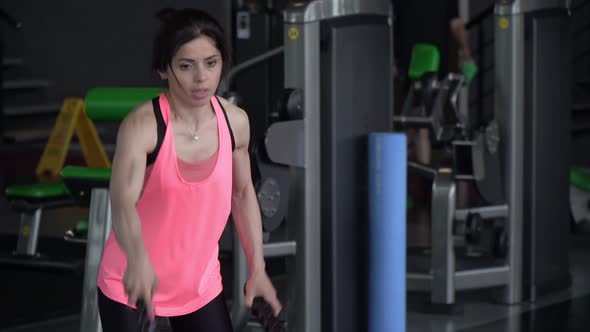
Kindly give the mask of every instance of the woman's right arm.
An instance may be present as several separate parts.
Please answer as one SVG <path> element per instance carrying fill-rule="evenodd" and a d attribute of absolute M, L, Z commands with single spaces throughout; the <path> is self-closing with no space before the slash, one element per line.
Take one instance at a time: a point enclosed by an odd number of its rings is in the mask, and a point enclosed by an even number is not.
<path fill-rule="evenodd" d="M 143 242 L 140 220 L 136 210 L 136 204 L 140 197 L 143 187 L 144 175 L 146 168 L 146 156 L 156 146 L 156 122 L 149 104 L 142 104 L 125 118 L 121 124 L 118 132 L 115 152 L 112 165 L 112 174 L 110 183 L 112 216 L 112 226 L 116 239 L 126 255 L 128 264 L 124 279 L 125 290 L 129 298 L 129 303 L 134 305 L 139 298 L 143 299 L 151 315 L 153 315 L 151 297 L 157 286 L 157 280 Z"/>

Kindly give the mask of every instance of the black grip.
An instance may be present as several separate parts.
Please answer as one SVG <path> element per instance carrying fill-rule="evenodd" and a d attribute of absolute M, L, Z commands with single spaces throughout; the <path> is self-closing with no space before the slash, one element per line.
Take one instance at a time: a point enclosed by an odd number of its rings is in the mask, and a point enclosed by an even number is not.
<path fill-rule="evenodd" d="M 154 319 L 153 321 L 148 317 L 147 308 L 145 305 L 145 302 L 141 299 L 137 301 L 136 306 L 139 313 L 138 318 L 139 331 L 142 332 L 157 332 L 156 323 Z"/>
<path fill-rule="evenodd" d="M 285 331 L 285 322 L 279 319 L 275 316 L 272 308 L 269 303 L 265 301 L 262 297 L 256 297 L 253 302 L 251 310 L 253 315 L 257 318 L 267 332 L 281 332 Z"/>

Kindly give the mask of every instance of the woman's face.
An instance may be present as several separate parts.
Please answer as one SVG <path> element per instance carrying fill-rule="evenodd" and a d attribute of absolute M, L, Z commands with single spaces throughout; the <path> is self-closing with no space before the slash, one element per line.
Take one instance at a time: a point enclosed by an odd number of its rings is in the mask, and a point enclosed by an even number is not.
<path fill-rule="evenodd" d="M 215 94 L 220 80 L 222 69 L 222 58 L 220 52 L 211 38 L 205 36 L 201 36 L 183 45 L 173 57 L 171 63 L 166 72 L 161 73 L 162 79 L 167 79 L 171 93 L 182 99 L 190 105 L 201 106 L 208 104 L 211 97 Z"/>

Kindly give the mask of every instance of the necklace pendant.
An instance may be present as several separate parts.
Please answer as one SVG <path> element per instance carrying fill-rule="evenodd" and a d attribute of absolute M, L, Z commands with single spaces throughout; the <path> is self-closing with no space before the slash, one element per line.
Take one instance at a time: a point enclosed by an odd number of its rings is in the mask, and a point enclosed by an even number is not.
<path fill-rule="evenodd" d="M 194 133 L 190 136 L 192 136 L 192 140 L 195 142 L 199 140 L 199 138 L 196 133 Z"/>

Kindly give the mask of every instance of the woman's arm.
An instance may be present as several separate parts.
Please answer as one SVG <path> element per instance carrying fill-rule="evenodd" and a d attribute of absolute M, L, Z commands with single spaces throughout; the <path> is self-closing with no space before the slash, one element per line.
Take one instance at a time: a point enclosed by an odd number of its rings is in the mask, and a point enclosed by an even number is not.
<path fill-rule="evenodd" d="M 124 279 L 124 285 L 129 298 L 129 303 L 134 305 L 140 297 L 144 300 L 149 312 L 153 314 L 151 296 L 156 287 L 157 283 L 153 269 L 143 243 L 140 220 L 136 210 L 136 204 L 142 192 L 146 162 L 147 151 L 153 150 L 156 143 L 156 125 L 149 104 L 142 104 L 139 108 L 130 113 L 122 122 L 117 135 L 116 150 L 113 160 L 110 187 L 112 210 L 112 226 L 117 241 L 125 253 L 128 263 L 127 269 Z"/>
<path fill-rule="evenodd" d="M 241 243 L 246 255 L 250 272 L 250 278 L 246 285 L 246 305 L 250 307 L 255 296 L 262 296 L 272 306 L 276 314 L 280 313 L 281 307 L 274 289 L 266 273 L 263 249 L 261 214 L 255 191 L 252 183 L 250 161 L 248 149 L 250 134 L 249 123 L 247 115 L 244 111 L 224 101 L 224 106 L 228 113 L 233 132 L 236 145 L 233 155 L 233 162 L 232 215 Z"/>

